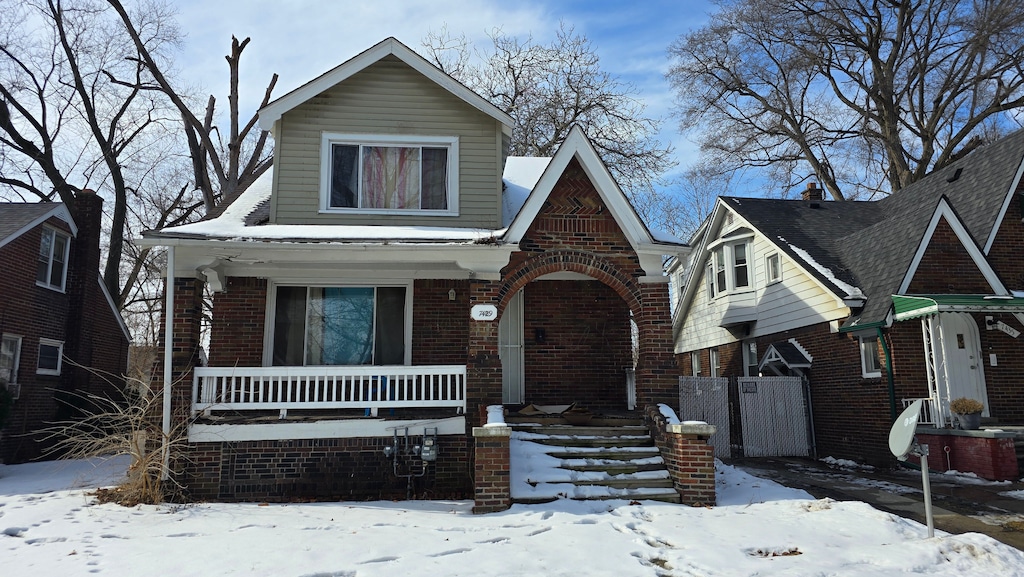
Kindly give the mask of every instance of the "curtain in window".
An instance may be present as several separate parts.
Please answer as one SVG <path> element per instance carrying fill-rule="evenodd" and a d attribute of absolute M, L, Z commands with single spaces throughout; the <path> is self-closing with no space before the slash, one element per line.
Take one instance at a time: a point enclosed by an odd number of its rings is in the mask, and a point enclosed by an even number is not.
<path fill-rule="evenodd" d="M 354 365 L 371 364 L 373 359 L 374 299 L 374 289 L 370 287 L 346 288 L 310 288 L 306 365 Z"/>
<path fill-rule="evenodd" d="M 403 209 L 416 209 L 420 207 L 419 199 L 420 193 L 420 149 L 408 147 L 368 147 L 363 147 L 362 171 L 363 175 L 362 208 Z"/>

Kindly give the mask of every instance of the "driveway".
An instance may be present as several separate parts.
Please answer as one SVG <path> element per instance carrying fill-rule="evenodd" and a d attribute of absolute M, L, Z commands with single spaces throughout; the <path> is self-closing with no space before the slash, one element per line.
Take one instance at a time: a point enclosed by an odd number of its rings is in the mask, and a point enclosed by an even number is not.
<path fill-rule="evenodd" d="M 773 480 L 787 486 L 805 490 L 817 498 L 863 501 L 879 509 L 925 524 L 925 519 L 920 470 L 906 469 L 891 471 L 864 468 L 852 463 L 840 461 L 832 463 L 798 458 L 743 458 L 724 460 L 729 464 L 740 468 L 756 476 Z M 978 532 L 986 535 L 1024 551 L 1024 482 L 992 482 L 961 474 L 937 473 L 931 470 L 930 479 L 934 525 L 936 529 L 952 533 Z M 1009 496 L 1014 491 L 1020 498 Z"/>

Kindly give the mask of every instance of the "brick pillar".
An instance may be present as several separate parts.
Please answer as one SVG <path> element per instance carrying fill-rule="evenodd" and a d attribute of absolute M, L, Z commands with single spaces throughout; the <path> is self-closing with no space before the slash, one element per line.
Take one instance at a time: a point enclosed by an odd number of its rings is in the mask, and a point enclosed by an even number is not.
<path fill-rule="evenodd" d="M 645 412 L 645 418 L 683 504 L 695 506 L 713 505 L 716 503 L 714 457 L 714 448 L 709 442 L 710 436 L 716 432 L 716 426 L 707 424 L 668 424 L 666 419 L 655 406 L 648 406 Z"/>
<path fill-rule="evenodd" d="M 667 282 L 647 282 L 639 284 L 641 296 L 641 310 L 636 322 L 639 330 L 639 358 L 636 372 L 637 388 L 637 403 L 639 407 L 661 403 L 674 407 L 678 405 L 679 396 L 678 389 L 679 368 L 674 355 L 670 306 L 670 299 Z"/>
<path fill-rule="evenodd" d="M 502 371 L 500 359 L 498 355 L 498 318 L 490 321 L 478 320 L 470 320 L 467 353 L 467 417 L 470 425 L 482 425 L 480 418 L 484 407 L 502 403 Z M 489 304 L 498 305 L 498 282 L 472 281 L 470 287 L 470 305 Z M 466 311 L 467 317 L 471 311 Z"/>
<path fill-rule="evenodd" d="M 473 512 L 479 514 L 507 510 L 511 505 L 510 450 L 511 427 L 506 426 L 491 426 L 487 427 L 473 427 L 475 446 L 474 458 L 475 462 L 474 491 L 475 499 Z"/>

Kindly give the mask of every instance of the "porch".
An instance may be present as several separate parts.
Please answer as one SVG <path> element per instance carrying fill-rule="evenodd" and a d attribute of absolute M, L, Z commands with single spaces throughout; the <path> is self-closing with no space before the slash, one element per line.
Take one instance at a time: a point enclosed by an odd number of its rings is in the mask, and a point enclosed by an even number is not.
<path fill-rule="evenodd" d="M 266 411 L 277 412 L 279 419 L 285 419 L 290 411 L 323 411 L 353 409 L 364 411 L 365 416 L 378 416 L 380 409 L 433 408 L 455 409 L 456 414 L 466 413 L 466 365 L 435 365 L 413 366 L 394 365 L 390 366 L 284 366 L 262 367 L 197 367 L 194 372 L 191 411 L 192 416 L 210 417 L 214 414 L 256 415 Z"/>

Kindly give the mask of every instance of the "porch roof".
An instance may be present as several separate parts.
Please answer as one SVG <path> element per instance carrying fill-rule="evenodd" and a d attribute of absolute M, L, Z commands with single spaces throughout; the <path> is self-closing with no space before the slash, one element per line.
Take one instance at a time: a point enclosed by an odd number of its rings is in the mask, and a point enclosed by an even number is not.
<path fill-rule="evenodd" d="M 896 321 L 910 320 L 942 312 L 999 312 L 1024 313 L 1024 296 L 946 294 L 944 295 L 892 295 Z"/>

